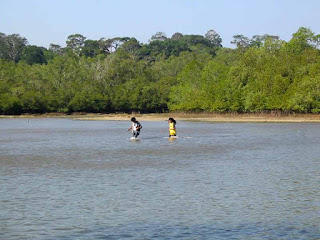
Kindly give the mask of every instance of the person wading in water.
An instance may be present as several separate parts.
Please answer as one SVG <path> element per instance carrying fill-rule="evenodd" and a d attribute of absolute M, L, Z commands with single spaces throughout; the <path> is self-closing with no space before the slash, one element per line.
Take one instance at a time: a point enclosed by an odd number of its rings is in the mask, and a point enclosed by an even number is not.
<path fill-rule="evenodd" d="M 140 133 L 140 131 L 142 128 L 142 126 L 139 121 L 137 121 L 135 117 L 132 117 L 131 119 L 131 123 L 132 121 L 130 128 L 129 126 L 128 131 L 132 130 L 132 134 L 134 138 L 137 138 Z"/>
<path fill-rule="evenodd" d="M 168 119 L 169 127 L 169 138 L 171 137 L 175 137 L 176 135 L 176 120 L 172 119 L 174 118 L 170 118 Z"/>

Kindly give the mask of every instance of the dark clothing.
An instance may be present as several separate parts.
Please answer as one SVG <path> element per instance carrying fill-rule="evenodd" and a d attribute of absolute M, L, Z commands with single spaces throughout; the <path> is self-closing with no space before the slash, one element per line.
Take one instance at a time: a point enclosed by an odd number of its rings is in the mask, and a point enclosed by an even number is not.
<path fill-rule="evenodd" d="M 135 121 L 137 122 L 132 122 L 132 131 L 133 137 L 137 138 L 137 137 L 140 133 L 140 131 L 142 127 L 143 126 L 139 123 L 141 122 Z"/>

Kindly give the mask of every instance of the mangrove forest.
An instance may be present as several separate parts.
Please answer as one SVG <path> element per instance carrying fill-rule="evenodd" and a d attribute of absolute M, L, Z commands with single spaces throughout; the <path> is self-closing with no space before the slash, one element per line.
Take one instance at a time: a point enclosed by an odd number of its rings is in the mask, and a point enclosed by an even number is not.
<path fill-rule="evenodd" d="M 176 33 L 169 37 L 163 32 L 158 32 L 145 44 L 131 37 L 102 38 L 98 40 L 88 39 L 80 34 L 73 34 L 67 38 L 65 48 L 53 43 L 47 48 L 27 44 L 28 40 L 18 34 L 7 35 L 0 32 L 0 114 L 47 113 L 62 113 L 85 112 L 91 113 L 137 112 L 166 112 L 171 111 L 255 113 L 273 111 L 309 113 L 320 113 L 320 37 L 309 29 L 301 26 L 288 42 L 268 34 L 251 36 L 235 35 L 232 42 L 233 48 L 223 47 L 220 35 L 212 29 L 203 35 L 187 35 Z"/>

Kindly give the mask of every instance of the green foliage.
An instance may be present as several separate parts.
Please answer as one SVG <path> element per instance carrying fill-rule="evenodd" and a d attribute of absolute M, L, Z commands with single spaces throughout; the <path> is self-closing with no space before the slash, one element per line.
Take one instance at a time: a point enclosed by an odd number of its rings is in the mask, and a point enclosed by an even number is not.
<path fill-rule="evenodd" d="M 186 111 L 191 110 L 204 110 L 202 100 L 204 92 L 203 85 L 201 81 L 201 75 L 203 67 L 203 64 L 195 60 L 188 64 L 184 70 L 179 74 L 178 81 L 178 85 L 171 87 L 170 98 L 170 103 L 169 107 L 173 110 L 182 110 Z"/>
<path fill-rule="evenodd" d="M 174 56 L 178 56 L 181 52 L 186 51 L 190 50 L 189 49 L 187 44 L 181 41 L 172 40 L 168 39 L 169 40 L 163 41 L 156 40 L 151 42 L 147 45 L 143 45 L 139 55 L 143 58 L 149 57 L 153 60 L 155 60 L 158 55 L 162 54 L 167 58 L 173 55 Z"/>
<path fill-rule="evenodd" d="M 43 49 L 39 47 L 35 46 L 26 46 L 23 50 L 22 54 L 21 59 L 22 60 L 26 61 L 26 63 L 31 65 L 36 63 L 41 64 L 47 63 L 45 55 Z"/>
<path fill-rule="evenodd" d="M 139 56 L 139 52 L 141 48 L 141 44 L 134 38 L 131 38 L 131 39 L 122 44 L 122 46 L 121 46 L 123 50 L 127 52 L 136 57 Z"/>
<path fill-rule="evenodd" d="M 101 49 L 99 47 L 99 42 L 94 40 L 88 40 L 84 41 L 84 46 L 81 50 L 81 55 L 88 57 L 94 57 L 102 53 Z"/>
<path fill-rule="evenodd" d="M 290 111 L 305 113 L 320 113 L 320 60 L 319 41 L 320 37 L 307 28 L 300 28 L 287 43 L 276 36 L 264 35 L 255 35 L 251 39 L 241 35 L 236 35 L 234 41 L 237 49 L 221 48 L 221 37 L 213 30 L 208 31 L 205 36 L 176 33 L 170 38 L 165 37 L 164 33 L 155 34 L 149 44 L 140 44 L 135 38 L 119 37 L 110 39 L 90 40 L 79 34 L 69 36 L 66 49 L 52 43 L 48 49 L 27 45 L 27 40 L 17 34 L 7 35 L 0 33 L 0 114 L 7 114 L 62 112 L 68 113 L 75 112 L 129 112 L 133 111 L 150 112 L 183 111 L 239 112 Z"/>
<path fill-rule="evenodd" d="M 67 46 L 68 49 L 72 50 L 75 54 L 79 56 L 84 45 L 84 44 L 86 37 L 80 34 L 73 34 L 69 36 L 66 42 Z"/>
<path fill-rule="evenodd" d="M 22 37 L 18 34 L 14 34 L 6 36 L 4 33 L 0 33 L 0 59 L 4 59 L 13 61 L 17 62 L 20 60 L 21 54 L 24 48 L 27 44 L 28 43 L 26 38 Z"/>

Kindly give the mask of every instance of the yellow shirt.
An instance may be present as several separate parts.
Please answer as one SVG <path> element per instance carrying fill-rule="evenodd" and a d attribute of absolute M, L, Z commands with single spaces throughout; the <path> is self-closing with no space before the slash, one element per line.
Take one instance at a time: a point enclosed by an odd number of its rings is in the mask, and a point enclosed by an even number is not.
<path fill-rule="evenodd" d="M 177 134 L 176 133 L 175 125 L 172 121 L 170 124 L 169 122 L 169 135 L 173 136 Z"/>

